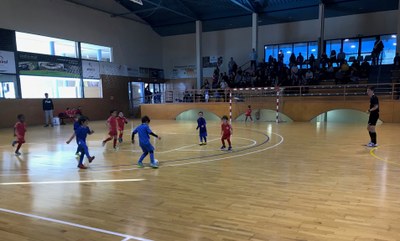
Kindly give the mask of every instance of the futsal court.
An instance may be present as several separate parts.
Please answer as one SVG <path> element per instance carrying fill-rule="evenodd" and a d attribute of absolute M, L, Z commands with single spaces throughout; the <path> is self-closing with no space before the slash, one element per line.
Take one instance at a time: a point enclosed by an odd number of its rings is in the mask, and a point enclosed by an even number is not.
<path fill-rule="evenodd" d="M 110 142 L 104 147 L 100 144 L 108 132 L 104 121 L 89 122 L 89 126 L 96 132 L 88 138 L 89 151 L 96 158 L 85 171 L 78 169 L 75 155 L 76 143 L 64 143 L 72 134 L 72 125 L 44 128 L 40 126 L 29 126 L 21 156 L 16 157 L 10 143 L 13 139 L 12 129 L 0 129 L 1 168 L 0 173 L 0 240 L 16 241 L 27 240 L 52 241 L 56 240 L 113 241 L 142 240 L 166 241 L 251 240 L 400 240 L 400 167 L 398 134 L 400 130 L 400 124 L 384 124 L 377 126 L 379 147 L 371 149 L 364 146 L 369 140 L 366 124 L 316 123 L 233 122 L 232 151 L 220 151 L 220 121 L 208 121 L 208 145 L 198 146 L 197 121 L 172 121 L 152 120 L 149 127 L 163 139 L 155 140 L 152 136 L 152 142 L 156 149 L 155 156 L 161 164 L 158 169 L 135 167 L 141 152 L 140 146 L 130 143 L 132 127 L 140 124 L 139 120 L 131 120 L 125 131 L 124 142 L 114 151 Z M 150 161 L 148 156 L 144 162 L 147 167 Z"/>

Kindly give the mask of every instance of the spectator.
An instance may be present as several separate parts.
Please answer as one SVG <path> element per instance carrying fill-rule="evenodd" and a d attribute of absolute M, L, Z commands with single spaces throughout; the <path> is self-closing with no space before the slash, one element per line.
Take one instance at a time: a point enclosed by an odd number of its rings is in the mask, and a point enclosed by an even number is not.
<path fill-rule="evenodd" d="M 328 57 L 326 53 L 327 52 L 323 52 L 321 55 L 320 62 L 322 66 L 323 69 L 326 65 L 328 61 Z"/>
<path fill-rule="evenodd" d="M 253 67 L 253 71 L 255 71 L 257 67 L 257 62 L 256 64 L 258 56 L 256 51 L 253 47 L 251 54 L 250 52 L 250 64 L 252 69 Z"/>
<path fill-rule="evenodd" d="M 147 85 L 145 88 L 145 103 L 149 104 L 152 103 L 152 94 L 153 94 L 150 90 L 150 85 Z"/>
<path fill-rule="evenodd" d="M 315 56 L 313 54 L 312 52 L 309 58 L 309 62 L 310 68 L 312 70 L 314 70 L 315 62 Z"/>
<path fill-rule="evenodd" d="M 305 78 L 306 84 L 310 84 L 313 83 L 314 77 L 314 76 L 313 72 L 309 69 L 308 69 L 305 75 Z"/>
<path fill-rule="evenodd" d="M 294 53 L 292 53 L 289 59 L 290 63 L 290 66 L 296 65 L 296 57 Z"/>
<path fill-rule="evenodd" d="M 360 77 L 364 78 L 368 78 L 369 77 L 370 69 L 370 65 L 368 61 L 364 60 L 360 67 Z"/>
<path fill-rule="evenodd" d="M 338 64 L 337 62 L 336 51 L 335 50 L 331 50 L 330 56 L 329 60 L 330 58 L 330 61 L 332 64 L 335 63 L 338 65 L 336 66 L 340 66 Z"/>
<path fill-rule="evenodd" d="M 337 58 L 338 66 L 342 66 L 340 65 L 345 61 L 346 55 L 343 51 L 343 50 L 341 47 L 339 54 L 338 52 Z"/>
<path fill-rule="evenodd" d="M 279 63 L 283 63 L 284 58 L 284 54 L 282 50 L 279 50 L 278 55 L 278 61 Z"/>
<path fill-rule="evenodd" d="M 302 69 L 302 66 L 304 62 L 304 58 L 301 53 L 302 52 L 299 52 L 299 56 L 298 54 L 296 61 L 298 62 L 296 63 L 300 65 L 300 69 Z"/>
<path fill-rule="evenodd" d="M 394 58 L 393 63 L 395 66 L 399 66 L 400 64 L 400 55 L 397 51 L 396 54 Z"/>
<path fill-rule="evenodd" d="M 383 42 L 381 41 L 380 36 L 377 36 L 374 45 L 371 55 L 372 59 L 372 65 L 377 65 L 382 63 L 379 63 L 379 59 L 382 51 L 384 48 Z"/>
<path fill-rule="evenodd" d="M 228 71 L 229 75 L 236 74 L 237 69 L 237 65 L 233 58 L 234 57 L 231 57 L 229 62 L 228 65 Z"/>

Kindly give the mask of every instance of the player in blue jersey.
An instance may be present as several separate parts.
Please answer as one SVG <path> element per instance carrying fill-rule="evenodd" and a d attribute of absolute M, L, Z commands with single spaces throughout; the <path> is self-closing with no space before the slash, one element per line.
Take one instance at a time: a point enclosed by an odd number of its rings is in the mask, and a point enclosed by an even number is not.
<path fill-rule="evenodd" d="M 196 130 L 199 130 L 199 137 L 200 141 L 199 145 L 207 145 L 207 134 L 206 121 L 204 117 L 203 118 L 203 113 L 201 110 L 198 114 L 199 118 L 197 120 L 198 125 L 197 126 Z"/>
<path fill-rule="evenodd" d="M 154 147 L 151 145 L 150 140 L 150 135 L 155 137 L 159 139 L 159 140 L 162 138 L 157 135 L 153 133 L 149 126 L 150 120 L 151 119 L 147 116 L 143 116 L 145 117 L 142 117 L 142 124 L 138 126 L 133 130 L 132 135 L 132 142 L 134 145 L 135 141 L 135 135 L 139 133 L 139 144 L 143 151 L 143 153 L 139 159 L 138 162 L 138 167 L 143 168 L 141 167 L 144 167 L 142 160 L 149 154 L 150 154 L 150 166 L 153 168 L 158 168 L 158 163 L 155 161 L 154 156 Z"/>
<path fill-rule="evenodd" d="M 86 138 L 88 134 L 90 134 L 89 135 L 94 133 L 94 131 L 89 129 L 88 124 L 88 118 L 82 116 L 78 121 L 80 125 L 75 131 L 76 138 L 78 143 L 78 149 L 81 154 L 80 155 L 79 161 L 78 168 L 82 169 L 86 169 L 87 167 L 83 165 L 83 161 L 85 154 L 88 159 L 89 163 L 91 163 L 95 157 L 94 156 L 90 156 L 87 144 L 86 143 Z"/>
<path fill-rule="evenodd" d="M 72 135 L 66 142 L 68 145 L 75 137 L 75 132 L 79 127 L 80 126 L 79 121 L 80 115 L 78 114 L 74 116 L 73 130 L 74 130 Z M 76 138 L 77 148 L 75 155 L 79 156 L 80 155 L 79 150 L 78 141 Z"/>

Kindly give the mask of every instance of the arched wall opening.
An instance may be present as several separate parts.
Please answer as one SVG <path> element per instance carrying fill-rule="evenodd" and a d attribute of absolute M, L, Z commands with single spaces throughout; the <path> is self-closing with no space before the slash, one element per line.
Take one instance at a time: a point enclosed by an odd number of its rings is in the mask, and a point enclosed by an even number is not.
<path fill-rule="evenodd" d="M 212 112 L 201 109 L 189 109 L 179 114 L 175 119 L 178 120 L 194 121 L 198 119 L 198 114 L 201 110 L 203 113 L 203 117 L 208 121 L 219 121 L 221 117 L 220 117 L 213 113 Z"/>
<path fill-rule="evenodd" d="M 362 123 L 367 124 L 368 122 L 369 115 L 367 112 L 363 112 L 358 110 L 348 109 L 335 109 L 321 114 L 309 121 L 313 123 L 320 122 L 342 123 Z M 378 120 L 378 124 L 380 124 L 383 122 L 380 120 Z"/>
<path fill-rule="evenodd" d="M 268 122 L 275 122 L 276 120 L 276 111 L 268 109 L 253 109 L 252 114 L 253 120 L 257 121 Z M 293 122 L 293 120 L 286 115 L 282 113 L 279 113 L 279 122 Z M 245 113 L 243 113 L 236 118 L 236 121 L 244 121 L 245 119 Z"/>

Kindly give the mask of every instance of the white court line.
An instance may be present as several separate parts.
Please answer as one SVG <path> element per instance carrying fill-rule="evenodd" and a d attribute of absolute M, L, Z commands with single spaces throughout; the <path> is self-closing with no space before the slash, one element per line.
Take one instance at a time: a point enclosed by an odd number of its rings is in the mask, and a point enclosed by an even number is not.
<path fill-rule="evenodd" d="M 113 180 L 85 180 L 65 181 L 52 181 L 32 182 L 18 182 L 4 183 L 0 183 L 0 185 L 22 185 L 41 184 L 62 184 L 81 183 L 102 183 L 121 182 L 136 182 L 143 181 L 146 179 L 117 179 Z"/>
<path fill-rule="evenodd" d="M 74 227 L 82 229 L 84 229 L 96 232 L 101 233 L 107 234 L 124 238 L 122 241 L 127 241 L 133 239 L 133 240 L 144 241 L 154 241 L 152 240 L 143 238 L 124 234 L 116 232 L 106 230 L 78 224 L 70 222 L 40 216 L 32 214 L 20 212 L 12 210 L 1 208 L 0 209 L 1 213 L 2 212 L 23 216 L 28 217 L 30 218 L 42 220 L 55 223 Z"/>

